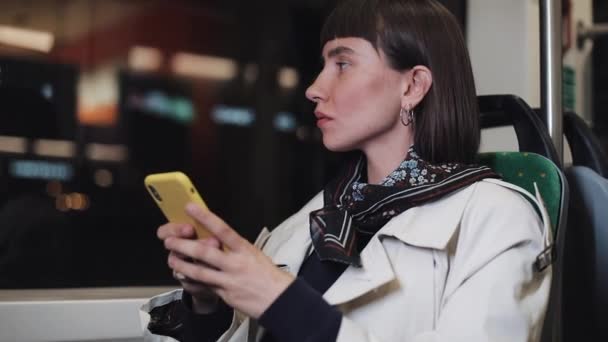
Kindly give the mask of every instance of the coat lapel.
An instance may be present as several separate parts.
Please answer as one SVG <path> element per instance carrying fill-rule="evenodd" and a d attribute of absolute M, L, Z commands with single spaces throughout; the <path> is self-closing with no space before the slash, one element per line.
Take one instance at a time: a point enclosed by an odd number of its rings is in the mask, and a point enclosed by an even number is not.
<path fill-rule="evenodd" d="M 440 250 L 444 250 L 459 227 L 464 211 L 476 187 L 476 183 L 456 192 L 446 196 L 438 201 L 430 202 L 422 206 L 412 208 L 392 220 L 377 233 L 380 235 L 393 237 L 409 245 L 424 248 Z"/>
<path fill-rule="evenodd" d="M 289 237 L 287 237 L 286 243 L 278 248 L 276 252 L 272 258 L 274 263 L 279 267 L 280 267 L 294 275 L 297 275 L 302 264 L 312 243 L 308 229 L 298 229 L 293 231 L 293 234 Z"/>
<path fill-rule="evenodd" d="M 323 204 L 323 191 L 316 196 L 295 215 L 286 221 L 287 226 L 283 227 L 280 226 L 273 230 L 272 235 L 265 246 L 264 251 L 267 255 L 271 256 L 274 263 L 292 274 L 297 275 L 302 264 L 312 244 L 309 227 L 309 215 L 311 211 L 321 208 Z"/>
<path fill-rule="evenodd" d="M 392 238 L 397 239 L 408 245 L 424 248 L 441 250 L 446 248 L 459 226 L 462 215 L 471 196 L 474 191 L 475 184 L 449 195 L 437 201 L 428 203 L 419 207 L 412 208 L 392 219 L 373 237 L 361 253 L 362 267 L 349 267 L 324 294 L 324 298 L 332 305 L 343 304 L 359 297 L 395 279 L 395 275 L 391 263 L 390 258 L 382 242 L 385 238 Z M 309 229 L 309 212 L 322 205 L 322 198 L 317 198 L 312 205 L 307 205 L 290 224 L 294 226 L 272 232 L 274 236 L 269 241 L 264 251 L 272 256 L 273 262 L 296 276 L 312 244 Z"/>
<path fill-rule="evenodd" d="M 346 303 L 384 285 L 393 280 L 395 276 L 389 256 L 382 242 L 385 238 L 395 238 L 408 245 L 424 248 L 441 250 L 445 249 L 457 230 L 465 208 L 473 191 L 474 185 L 445 197 L 441 200 L 410 209 L 388 222 L 370 241 L 361 254 L 362 267 L 349 267 L 325 293 L 324 297 L 330 304 L 335 305 Z"/>
<path fill-rule="evenodd" d="M 348 267 L 338 279 L 325 293 L 323 297 L 332 305 L 337 305 L 347 302 L 363 295 L 368 292 L 381 286 L 387 283 L 395 278 L 390 262 L 381 241 L 376 234 L 361 253 L 361 267 Z"/>

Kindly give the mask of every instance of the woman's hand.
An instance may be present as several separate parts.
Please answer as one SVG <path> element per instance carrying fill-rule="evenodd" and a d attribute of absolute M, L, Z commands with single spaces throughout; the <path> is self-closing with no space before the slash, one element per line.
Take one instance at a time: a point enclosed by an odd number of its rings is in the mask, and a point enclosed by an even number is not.
<path fill-rule="evenodd" d="M 179 281 L 184 290 L 192 296 L 193 311 L 200 314 L 212 312 L 220 298 L 214 293 L 209 285 L 195 281 L 174 270 L 173 273 L 174 278 Z M 197 238 L 194 228 L 188 225 L 168 223 L 158 228 L 157 233 L 158 238 L 164 242 L 168 238 L 176 238 L 193 240 Z M 200 240 L 201 244 L 209 248 L 214 248 L 219 249 L 220 245 L 219 241 L 215 238 Z M 169 259 L 176 258 L 183 260 L 187 263 L 188 257 L 172 251 L 169 254 Z"/>
<path fill-rule="evenodd" d="M 202 208 L 194 204 L 189 204 L 186 209 L 188 214 L 205 226 L 227 249 L 223 250 L 202 241 L 187 239 L 177 236 L 171 236 L 165 239 L 165 246 L 171 253 L 169 257 L 169 266 L 176 272 L 194 281 L 210 285 L 213 292 L 220 296 L 227 304 L 253 318 L 258 318 L 294 280 L 294 276 L 276 267 L 271 259 L 238 234 L 220 218 L 207 209 Z M 184 256 L 196 262 L 190 262 L 180 256 Z"/>

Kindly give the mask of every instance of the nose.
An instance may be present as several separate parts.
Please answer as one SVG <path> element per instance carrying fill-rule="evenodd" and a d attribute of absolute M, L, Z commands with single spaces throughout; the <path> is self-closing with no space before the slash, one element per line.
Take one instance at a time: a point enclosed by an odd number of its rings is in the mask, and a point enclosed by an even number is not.
<path fill-rule="evenodd" d="M 321 89 L 319 82 L 319 77 L 317 77 L 313 83 L 308 87 L 305 93 L 306 97 L 311 101 L 315 103 L 323 102 L 326 98 L 325 92 Z"/>

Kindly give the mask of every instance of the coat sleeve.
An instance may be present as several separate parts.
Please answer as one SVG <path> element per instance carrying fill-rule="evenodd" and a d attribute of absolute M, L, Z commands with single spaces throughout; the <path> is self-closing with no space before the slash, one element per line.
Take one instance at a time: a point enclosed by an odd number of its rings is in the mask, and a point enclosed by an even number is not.
<path fill-rule="evenodd" d="M 433 330 L 421 332 L 414 336 L 404 336 L 403 341 L 413 342 L 498 341 L 523 342 L 539 340 L 549 296 L 551 277 L 551 267 L 539 272 L 533 269 L 533 263 L 545 247 L 544 227 L 538 215 L 530 204 L 515 192 L 506 190 L 494 193 L 490 202 L 487 196 L 479 196 L 469 204 L 464 214 L 459 232 L 454 238 L 452 252 L 449 256 L 449 270 Z M 342 342 L 381 342 L 363 328 L 347 318 L 343 318 L 337 341 Z"/>

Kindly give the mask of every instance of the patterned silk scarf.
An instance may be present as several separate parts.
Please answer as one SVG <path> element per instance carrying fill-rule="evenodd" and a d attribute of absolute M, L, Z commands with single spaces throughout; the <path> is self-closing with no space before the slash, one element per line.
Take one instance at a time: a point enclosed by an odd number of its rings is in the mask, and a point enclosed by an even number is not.
<path fill-rule="evenodd" d="M 501 178 L 487 166 L 467 165 L 452 163 L 432 164 L 422 160 L 411 146 L 407 157 L 396 170 L 384 179 L 380 185 L 362 183 L 362 178 L 365 171 L 365 160 L 363 156 L 350 164 L 342 174 L 328 184 L 324 190 L 324 207 L 310 213 L 310 232 L 315 251 L 321 260 L 329 260 L 356 266 L 360 266 L 358 239 L 371 237 L 392 218 L 408 209 L 437 199 L 485 178 Z"/>

